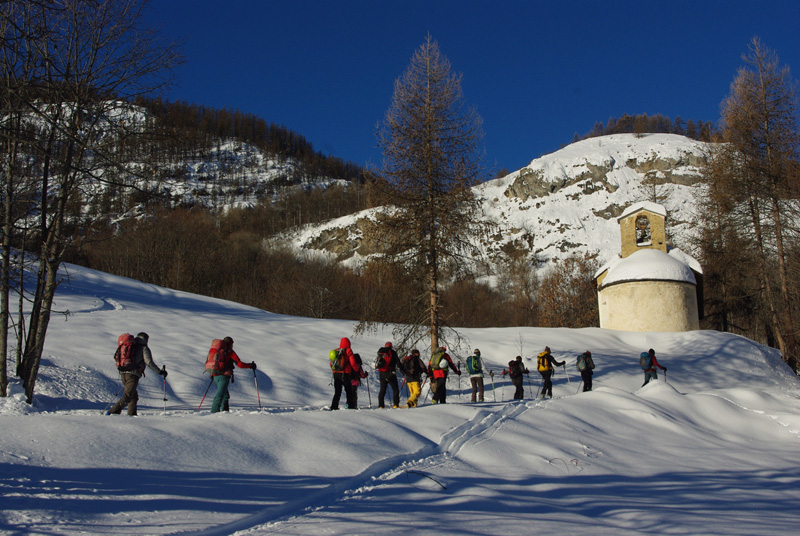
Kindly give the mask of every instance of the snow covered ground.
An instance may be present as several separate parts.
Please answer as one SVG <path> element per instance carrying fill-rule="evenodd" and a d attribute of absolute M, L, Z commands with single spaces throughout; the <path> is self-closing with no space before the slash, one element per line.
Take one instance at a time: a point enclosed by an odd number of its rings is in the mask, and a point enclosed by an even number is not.
<path fill-rule="evenodd" d="M 538 373 L 532 373 L 522 402 L 509 402 L 512 390 L 497 376 L 484 404 L 469 404 L 466 377 L 450 379 L 448 405 L 391 410 L 367 409 L 376 405 L 376 382 L 360 388 L 360 411 L 322 412 L 332 395 L 327 354 L 343 336 L 352 336 L 354 322 L 279 316 L 248 307 L 135 282 L 68 265 L 69 279 L 60 288 L 56 306 L 70 315 L 52 318 L 34 407 L 25 405 L 19 384 L 13 383 L 10 397 L 0 401 L 0 533 L 18 535 L 109 534 L 293 534 L 500 534 L 505 535 L 638 534 L 796 534 L 800 496 L 800 384 L 774 351 L 740 337 L 712 332 L 638 334 L 615 331 L 523 328 L 463 330 L 473 348 L 478 347 L 496 373 L 519 353 L 533 370 L 536 355 L 546 344 L 569 365 L 555 374 L 554 400 L 530 400 L 538 385 Z M 140 383 L 140 416 L 104 416 L 120 385 L 111 359 L 119 333 L 148 331 L 155 362 L 168 368 L 166 412 L 161 378 L 151 373 Z M 232 386 L 231 414 L 209 414 L 210 398 L 196 411 L 210 380 L 201 373 L 210 340 L 228 335 L 234 338 L 236 350 L 244 361 L 256 361 L 261 410 L 252 372 L 240 369 Z M 594 392 L 580 394 L 574 356 L 590 348 L 597 365 Z M 637 354 L 652 347 L 669 373 L 643 388 Z M 351 340 L 368 363 L 391 334 L 380 332 Z"/>

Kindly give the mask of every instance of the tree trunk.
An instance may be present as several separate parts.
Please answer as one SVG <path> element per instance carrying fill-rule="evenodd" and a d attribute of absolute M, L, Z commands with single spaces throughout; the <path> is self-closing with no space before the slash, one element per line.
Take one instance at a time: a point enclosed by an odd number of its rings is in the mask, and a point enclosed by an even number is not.
<path fill-rule="evenodd" d="M 792 311 L 784 248 L 782 220 L 780 216 L 780 207 L 777 199 L 772 198 L 772 217 L 775 228 L 777 255 L 781 293 L 782 316 L 783 324 L 786 334 L 786 347 L 782 357 L 793 370 L 797 371 L 797 353 L 796 342 L 794 334 L 794 323 Z"/>

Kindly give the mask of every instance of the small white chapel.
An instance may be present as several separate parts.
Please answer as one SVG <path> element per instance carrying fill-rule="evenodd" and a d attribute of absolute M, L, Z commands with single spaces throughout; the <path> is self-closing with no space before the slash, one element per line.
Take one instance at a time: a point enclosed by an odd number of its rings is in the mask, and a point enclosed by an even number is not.
<path fill-rule="evenodd" d="M 600 268 L 595 277 L 598 294 L 600 328 L 630 331 L 680 332 L 699 329 L 702 300 L 702 270 L 700 264 L 692 257 L 678 249 L 668 246 L 666 239 L 666 225 L 667 211 L 663 206 L 650 202 L 639 202 L 626 209 L 618 218 L 621 236 L 621 250 L 619 256 Z"/>

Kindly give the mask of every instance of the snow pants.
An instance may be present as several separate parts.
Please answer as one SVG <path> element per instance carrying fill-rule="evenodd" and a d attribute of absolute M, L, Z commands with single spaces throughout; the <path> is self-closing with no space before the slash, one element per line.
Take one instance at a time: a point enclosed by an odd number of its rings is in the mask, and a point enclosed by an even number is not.
<path fill-rule="evenodd" d="M 399 389 L 396 375 L 394 371 L 381 371 L 379 374 L 380 385 L 378 399 L 379 408 L 384 408 L 385 403 L 384 401 L 387 389 L 387 386 L 391 386 L 393 393 L 393 407 L 399 407 Z"/>
<path fill-rule="evenodd" d="M 649 383 L 650 380 L 657 380 L 657 372 L 655 368 L 654 369 L 646 370 L 644 372 L 644 381 L 643 386 Z"/>
<path fill-rule="evenodd" d="M 476 402 L 476 397 L 478 402 L 484 402 L 484 380 L 482 376 L 477 376 L 475 377 L 470 377 L 471 386 L 472 386 L 471 402 Z"/>
<path fill-rule="evenodd" d="M 419 381 L 406 381 L 409 389 L 409 397 L 407 402 L 408 408 L 417 407 L 417 401 L 420 395 L 421 391 L 421 386 Z"/>
<path fill-rule="evenodd" d="M 123 408 L 127 405 L 127 414 L 132 416 L 137 415 L 138 393 L 137 389 L 139 380 L 139 376 L 132 373 L 121 372 L 120 374 L 124 389 L 123 395 L 108 412 L 112 414 L 120 414 Z"/>
<path fill-rule="evenodd" d="M 229 401 L 230 397 L 228 388 L 231 377 L 223 374 L 219 374 L 212 377 L 217 389 L 212 405 L 211 412 L 214 413 L 221 411 L 229 411 Z"/>
<path fill-rule="evenodd" d="M 439 403 L 443 404 L 446 403 L 446 384 L 447 376 L 439 378 L 431 378 L 432 403 L 436 404 Z"/>
<path fill-rule="evenodd" d="M 510 378 L 512 383 L 515 387 L 515 392 L 513 397 L 516 401 L 518 399 L 520 400 L 524 398 L 524 379 L 522 375 L 514 377 Z"/>
<path fill-rule="evenodd" d="M 342 392 L 346 382 L 349 383 L 349 375 L 347 375 L 342 372 L 334 372 L 333 377 L 334 395 L 331 403 L 330 410 L 339 410 L 339 404 Z"/>
<path fill-rule="evenodd" d="M 592 369 L 586 369 L 581 371 L 581 375 L 584 386 L 583 390 L 584 392 L 592 390 L 592 379 L 593 373 Z"/>
<path fill-rule="evenodd" d="M 343 372 L 333 372 L 334 395 L 331 403 L 330 410 L 339 410 L 341 394 L 343 389 L 345 393 L 346 405 L 347 409 L 357 409 L 357 380 L 355 386 L 353 386 L 351 375 Z"/>
<path fill-rule="evenodd" d="M 543 386 L 541 391 L 542 399 L 548 396 L 552 399 L 552 383 L 551 378 L 553 373 L 552 369 L 547 371 L 539 371 L 543 379 Z"/>

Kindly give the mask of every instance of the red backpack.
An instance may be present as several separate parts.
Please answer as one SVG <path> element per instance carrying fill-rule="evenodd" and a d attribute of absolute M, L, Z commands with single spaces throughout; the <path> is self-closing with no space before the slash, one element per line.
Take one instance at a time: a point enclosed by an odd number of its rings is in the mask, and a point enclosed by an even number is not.
<path fill-rule="evenodd" d="M 205 365 L 205 371 L 211 373 L 211 375 L 223 374 L 227 369 L 231 360 L 229 351 L 222 339 L 214 339 L 212 342 Z"/>
<path fill-rule="evenodd" d="M 118 347 L 115 353 L 114 358 L 118 370 L 123 371 L 132 371 L 136 370 L 135 359 L 134 361 L 136 343 L 133 334 L 125 333 L 118 337 Z"/>
<path fill-rule="evenodd" d="M 390 370 L 392 362 L 392 356 L 389 349 L 385 347 L 380 347 L 377 352 L 377 355 L 374 367 L 377 370 L 381 372 L 385 372 Z"/>

